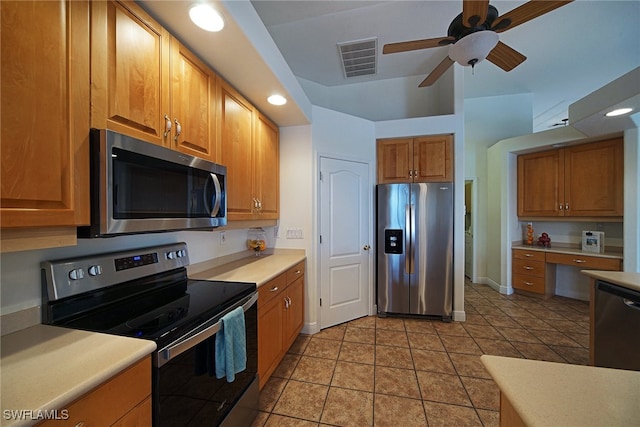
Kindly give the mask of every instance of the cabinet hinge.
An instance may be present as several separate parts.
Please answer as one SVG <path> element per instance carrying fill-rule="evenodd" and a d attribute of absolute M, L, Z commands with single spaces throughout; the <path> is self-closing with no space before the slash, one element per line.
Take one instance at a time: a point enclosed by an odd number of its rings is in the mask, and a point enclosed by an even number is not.
<path fill-rule="evenodd" d="M 322 298 L 320 298 L 320 306 L 322 306 Z"/>
<path fill-rule="evenodd" d="M 319 239 L 319 243 L 322 244 L 322 237 L 320 234 Z"/>
<path fill-rule="evenodd" d="M 323 181 L 323 175 L 321 171 L 319 173 L 319 177 L 320 181 Z"/>

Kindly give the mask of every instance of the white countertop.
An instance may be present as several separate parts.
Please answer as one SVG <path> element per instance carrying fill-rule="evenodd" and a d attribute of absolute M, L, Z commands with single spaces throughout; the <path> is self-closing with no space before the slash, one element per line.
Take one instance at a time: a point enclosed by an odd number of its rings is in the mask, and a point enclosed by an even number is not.
<path fill-rule="evenodd" d="M 596 367 L 483 355 L 480 359 L 504 395 L 527 426 L 561 426 L 565 427 L 610 426 L 640 426 L 640 372 Z"/>
<path fill-rule="evenodd" d="M 518 244 L 513 244 L 511 249 L 519 249 L 545 252 L 567 254 L 589 256 L 604 258 L 623 259 L 623 253 L 618 250 L 607 250 L 603 253 L 598 253 L 583 251 L 580 247 L 560 244 L 553 244 L 552 242 L 551 247 L 546 247 L 534 245 Z"/>
<path fill-rule="evenodd" d="M 581 273 L 594 278 L 601 280 L 640 292 L 640 273 L 634 272 L 605 271 L 594 270 L 582 270 Z"/>
<path fill-rule="evenodd" d="M 265 254 L 258 256 L 251 256 L 210 268 L 207 268 L 207 263 L 201 263 L 189 268 L 201 270 L 196 273 L 188 272 L 189 277 L 193 279 L 208 280 L 236 281 L 243 282 L 255 283 L 258 287 L 279 275 L 300 262 L 305 260 L 305 254 L 303 250 L 283 253 Z"/>
<path fill-rule="evenodd" d="M 0 367 L 2 399 L 0 404 L 3 416 L 0 420 L 0 426 L 34 425 L 36 420 L 5 420 L 5 410 L 31 410 L 35 412 L 45 410 L 64 409 L 64 407 L 154 351 L 157 345 L 152 341 L 43 325 L 36 325 L 2 337 Z"/>

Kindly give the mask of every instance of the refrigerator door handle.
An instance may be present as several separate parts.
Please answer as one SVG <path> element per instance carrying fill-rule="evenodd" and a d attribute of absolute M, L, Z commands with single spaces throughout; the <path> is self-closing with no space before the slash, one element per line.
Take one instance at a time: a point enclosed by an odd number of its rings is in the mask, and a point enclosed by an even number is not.
<path fill-rule="evenodd" d="M 412 205 L 408 204 L 405 207 L 405 224 L 404 229 L 405 251 L 405 274 L 412 274 L 412 261 L 413 257 L 410 256 L 411 244 L 411 231 L 410 227 L 411 223 Z"/>
<path fill-rule="evenodd" d="M 414 275 L 415 263 L 415 254 L 416 234 L 415 211 L 416 213 L 415 205 L 411 204 L 410 207 L 411 214 L 410 216 L 411 220 L 410 227 L 410 237 L 411 237 L 409 246 L 410 250 L 410 254 L 409 255 L 411 260 L 410 265 L 411 267 L 409 273 Z"/>

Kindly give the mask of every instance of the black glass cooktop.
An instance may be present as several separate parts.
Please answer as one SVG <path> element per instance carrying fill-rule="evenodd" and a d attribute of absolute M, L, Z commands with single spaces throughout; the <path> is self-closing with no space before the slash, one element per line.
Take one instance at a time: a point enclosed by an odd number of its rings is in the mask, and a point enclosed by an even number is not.
<path fill-rule="evenodd" d="M 108 288 L 58 301 L 49 305 L 51 324 L 59 326 L 154 340 L 160 346 L 168 343 L 202 325 L 213 321 L 227 309 L 251 294 L 257 289 L 254 283 L 189 280 L 184 269 L 174 271 L 155 275 L 144 279 L 116 285 Z"/>

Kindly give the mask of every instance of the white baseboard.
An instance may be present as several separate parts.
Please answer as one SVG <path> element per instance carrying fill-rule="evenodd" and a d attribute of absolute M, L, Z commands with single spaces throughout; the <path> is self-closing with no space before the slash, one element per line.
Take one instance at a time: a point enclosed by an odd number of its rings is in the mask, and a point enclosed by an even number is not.
<path fill-rule="evenodd" d="M 315 334 L 319 332 L 320 332 L 320 325 L 316 322 L 312 322 L 314 323 L 305 323 L 302 328 L 301 333 L 311 335 Z"/>
<path fill-rule="evenodd" d="M 466 321 L 466 312 L 464 311 L 454 310 L 453 313 L 452 318 L 454 321 L 458 321 L 462 322 Z"/>
<path fill-rule="evenodd" d="M 488 285 L 488 286 L 502 294 L 509 295 L 513 293 L 514 292 L 512 287 L 499 284 L 490 278 L 486 277 L 480 277 L 478 282 L 476 283 L 484 284 Z"/>

